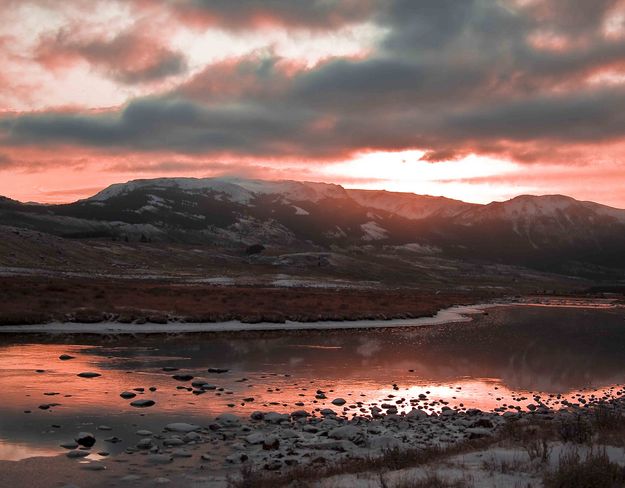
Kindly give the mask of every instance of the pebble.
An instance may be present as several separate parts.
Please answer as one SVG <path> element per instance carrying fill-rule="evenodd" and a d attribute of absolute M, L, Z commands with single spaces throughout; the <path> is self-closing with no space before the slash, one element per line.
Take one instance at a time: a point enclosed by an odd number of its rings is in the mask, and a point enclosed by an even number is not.
<path fill-rule="evenodd" d="M 136 400 L 130 403 L 131 406 L 138 408 L 143 408 L 150 407 L 154 405 L 155 405 L 155 401 L 148 399 L 139 399 L 141 400 Z"/>
<path fill-rule="evenodd" d="M 82 372 L 76 375 L 83 378 L 94 378 L 99 377 L 102 375 L 100 373 L 92 372 Z"/>
<path fill-rule="evenodd" d="M 71 450 L 65 455 L 69 458 L 80 458 L 88 456 L 90 453 L 89 451 L 79 450 Z"/>
<path fill-rule="evenodd" d="M 76 443 L 82 446 L 89 448 L 93 446 L 96 442 L 96 439 L 94 435 L 88 432 L 80 432 L 74 439 Z"/>
<path fill-rule="evenodd" d="M 179 432 L 184 433 L 191 432 L 202 428 L 198 425 L 186 423 L 170 423 L 165 426 L 165 430 L 172 432 Z"/>

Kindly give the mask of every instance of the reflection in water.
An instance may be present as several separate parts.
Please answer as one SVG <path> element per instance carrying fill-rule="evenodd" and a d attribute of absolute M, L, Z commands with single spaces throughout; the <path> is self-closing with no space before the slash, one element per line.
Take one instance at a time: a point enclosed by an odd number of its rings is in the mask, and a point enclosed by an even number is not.
<path fill-rule="evenodd" d="M 80 430 L 95 430 L 101 423 L 113 427 L 113 434 L 125 439 L 121 444 L 98 446 L 114 454 L 137 441 L 134 433 L 138 428 L 160 429 L 163 424 L 177 419 L 201 423 L 226 410 L 246 414 L 253 410 L 290 410 L 322 408 L 339 395 L 357 408 L 348 409 L 348 415 L 356 414 L 373 402 L 416 398 L 426 392 L 430 401 L 418 403 L 427 410 L 439 410 L 443 403 L 488 409 L 533 403 L 533 394 L 560 394 L 569 399 L 582 390 L 605 389 L 624 381 L 625 326 L 623 310 L 515 307 L 495 308 L 473 322 L 414 329 L 347 330 L 332 332 L 284 332 L 181 336 L 153 336 L 140 339 L 88 337 L 42 338 L 36 343 L 17 338 L 0 338 L 0 387 L 3 395 L 0 405 L 0 459 L 13 459 L 35 455 L 59 454 L 58 443 L 69 440 Z M 174 367 L 216 385 L 216 389 L 197 395 L 187 389 L 191 384 L 177 381 L 162 367 Z M 135 409 L 118 394 L 138 387 L 137 398 L 155 399 L 156 405 L 148 409 Z M 103 375 L 93 379 L 78 378 L 77 373 L 95 370 Z M 228 368 L 227 374 L 209 374 L 208 367 Z M 325 390 L 328 400 L 316 400 L 316 389 Z M 76 359 L 59 361 L 60 354 L 71 354 Z M 60 404 L 43 410 L 38 407 L 51 404 Z"/>

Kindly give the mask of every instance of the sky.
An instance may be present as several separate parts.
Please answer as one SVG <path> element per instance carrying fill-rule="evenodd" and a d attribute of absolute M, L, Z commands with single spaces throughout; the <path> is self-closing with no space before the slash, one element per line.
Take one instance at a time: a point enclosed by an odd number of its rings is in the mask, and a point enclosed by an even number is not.
<path fill-rule="evenodd" d="M 430 194 L 483 203 L 524 194 L 564 194 L 625 209 L 625 0 L 28 0 L 0 0 L 0 194 L 23 201 L 64 202 L 86 197 L 110 184 L 138 178 L 223 176 L 332 182 L 351 187 Z"/>

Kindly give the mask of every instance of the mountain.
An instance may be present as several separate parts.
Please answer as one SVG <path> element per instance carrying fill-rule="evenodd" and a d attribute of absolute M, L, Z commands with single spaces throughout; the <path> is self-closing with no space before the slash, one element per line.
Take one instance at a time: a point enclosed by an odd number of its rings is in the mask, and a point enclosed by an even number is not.
<path fill-rule="evenodd" d="M 377 249 L 381 253 L 410 253 L 422 255 L 447 256 L 458 259 L 517 265 L 572 274 L 593 273 L 598 268 L 613 270 L 625 269 L 625 211 L 560 195 L 539 196 L 523 195 L 507 201 L 480 205 L 445 198 L 393 192 L 346 189 L 339 185 L 296 181 L 269 181 L 228 178 L 159 178 L 133 181 L 110 186 L 92 197 L 69 204 L 55 205 L 24 204 L 8 199 L 0 199 L 0 224 L 45 232 L 66 238 L 189 243 L 234 248 L 257 243 L 276 248 L 305 249 Z"/>
<path fill-rule="evenodd" d="M 418 195 L 411 193 L 390 192 L 382 190 L 353 190 L 351 189 L 346 191 L 350 197 L 363 207 L 386 211 L 411 220 L 417 220 L 432 217 L 454 217 L 472 208 L 479 207 L 479 205 L 464 202 L 443 197 L 439 197 L 423 195 Z"/>

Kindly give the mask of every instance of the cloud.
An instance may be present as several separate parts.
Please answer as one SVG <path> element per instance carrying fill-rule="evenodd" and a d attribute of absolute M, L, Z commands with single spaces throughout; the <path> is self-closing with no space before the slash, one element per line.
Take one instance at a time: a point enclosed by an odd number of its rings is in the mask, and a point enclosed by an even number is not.
<path fill-rule="evenodd" d="M 567 0 L 521 2 L 513 0 L 398 0 L 366 3 L 347 1 L 196 1 L 156 3 L 185 18 L 197 14 L 202 21 L 228 29 L 248 29 L 263 25 L 282 25 L 298 28 L 333 29 L 348 22 L 374 22 L 387 34 L 373 51 L 359 58 L 329 58 L 312 66 L 282 59 L 270 49 L 208 64 L 170 90 L 134 98 L 117 110 L 101 113 L 61 113 L 49 111 L 6 115 L 0 118 L 0 141 L 8 146 L 45 148 L 63 145 L 114 152 L 170 153 L 208 158 L 262 158 L 280 160 L 337 160 L 368 151 L 425 150 L 423 160 L 432 162 L 461 158 L 471 153 L 509 158 L 525 163 L 560 163 L 565 157 L 574 163 L 597 157 L 597 148 L 612 155 L 625 134 L 625 117 L 620 109 L 625 102 L 625 65 L 625 38 L 605 33 L 606 24 L 624 4 L 618 0 L 599 0 L 590 10 L 586 2 Z M 37 50 L 42 65 L 57 68 L 84 59 L 122 84 L 142 83 L 181 73 L 185 68 L 181 55 L 167 44 L 165 35 L 146 34 L 135 28 L 110 38 L 60 30 Z M 135 5 L 148 19 L 155 3 L 136 1 Z M 600 81 L 607 76 L 617 82 Z"/>
<path fill-rule="evenodd" d="M 44 36 L 40 41 L 35 53 L 36 60 L 47 68 L 55 70 L 69 67 L 80 61 L 85 61 L 109 77 L 123 84 L 133 84 L 159 81 L 169 77 L 182 74 L 187 71 L 187 64 L 184 55 L 165 46 L 161 41 L 142 32 L 135 25 L 135 30 L 127 30 L 109 39 L 88 35 L 77 35 L 69 29 L 62 29 L 51 35 Z"/>
<path fill-rule="evenodd" d="M 224 29 L 242 30 L 251 28 L 279 26 L 290 28 L 321 30 L 330 30 L 337 29 L 345 25 L 364 21 L 369 17 L 379 0 L 211 0 L 179 0 L 165 3 L 181 20 L 191 25 L 204 27 L 215 26 Z M 143 8 L 153 8 L 154 4 L 140 0 L 136 3 Z M 160 2 L 159 9 L 164 5 Z"/>

